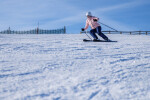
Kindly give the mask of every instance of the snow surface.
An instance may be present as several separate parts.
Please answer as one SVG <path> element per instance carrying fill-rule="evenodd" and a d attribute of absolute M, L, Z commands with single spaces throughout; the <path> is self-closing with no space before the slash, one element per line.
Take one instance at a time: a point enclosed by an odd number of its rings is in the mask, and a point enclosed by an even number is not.
<path fill-rule="evenodd" d="M 86 38 L 86 34 L 67 34 L 35 35 L 8 35 L 0 34 L 0 100 L 130 100 L 150 100 L 150 36 L 142 35 L 133 35 L 107 34 L 110 39 L 119 41 L 117 43 L 87 42 L 82 42 L 82 39 Z"/>

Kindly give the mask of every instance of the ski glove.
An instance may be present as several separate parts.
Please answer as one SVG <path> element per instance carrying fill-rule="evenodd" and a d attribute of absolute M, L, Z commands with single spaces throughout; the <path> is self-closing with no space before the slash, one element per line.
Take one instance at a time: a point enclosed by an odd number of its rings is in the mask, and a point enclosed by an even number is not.
<path fill-rule="evenodd" d="M 97 19 L 93 19 L 95 23 L 96 21 L 97 23 Z"/>
<path fill-rule="evenodd" d="M 82 28 L 80 29 L 83 31 L 86 29 Z"/>

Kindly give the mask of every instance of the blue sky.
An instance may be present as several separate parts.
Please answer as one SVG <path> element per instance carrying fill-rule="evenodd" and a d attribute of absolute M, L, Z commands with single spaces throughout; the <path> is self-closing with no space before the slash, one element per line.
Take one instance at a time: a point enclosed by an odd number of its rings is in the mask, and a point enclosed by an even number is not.
<path fill-rule="evenodd" d="M 150 0 L 0 0 L 0 31 L 8 29 L 9 25 L 13 30 L 26 30 L 33 29 L 37 27 L 38 21 L 40 24 L 40 28 L 45 29 L 54 29 L 61 28 L 65 25 L 67 29 L 67 33 L 79 33 L 81 28 L 85 26 L 85 22 L 86 18 L 85 14 L 87 11 L 91 11 L 93 15 L 99 17 L 101 22 L 102 22 L 118 30 L 126 31 L 127 30 L 150 30 Z M 105 30 L 109 30 L 109 29 L 102 25 L 104 31 Z"/>

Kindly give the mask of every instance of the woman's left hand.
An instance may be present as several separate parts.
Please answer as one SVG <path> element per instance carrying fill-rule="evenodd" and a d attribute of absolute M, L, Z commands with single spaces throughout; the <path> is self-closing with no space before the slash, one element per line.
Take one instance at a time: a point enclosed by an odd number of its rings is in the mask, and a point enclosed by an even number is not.
<path fill-rule="evenodd" d="M 96 21 L 97 23 L 97 19 L 93 19 L 95 23 Z"/>

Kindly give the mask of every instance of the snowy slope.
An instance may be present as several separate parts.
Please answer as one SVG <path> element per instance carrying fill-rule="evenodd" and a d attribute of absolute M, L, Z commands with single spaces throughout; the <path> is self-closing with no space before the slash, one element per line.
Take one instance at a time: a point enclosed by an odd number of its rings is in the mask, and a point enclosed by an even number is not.
<path fill-rule="evenodd" d="M 142 35 L 121 35 L 117 34 L 111 35 L 107 35 L 110 39 L 119 41 L 116 43 L 104 43 L 92 42 L 88 43 L 82 42 L 82 38 L 86 38 L 86 35 L 75 34 L 39 35 L 2 35 L 1 33 L 0 38 L 0 100 L 130 100 L 150 100 L 150 36 Z"/>

